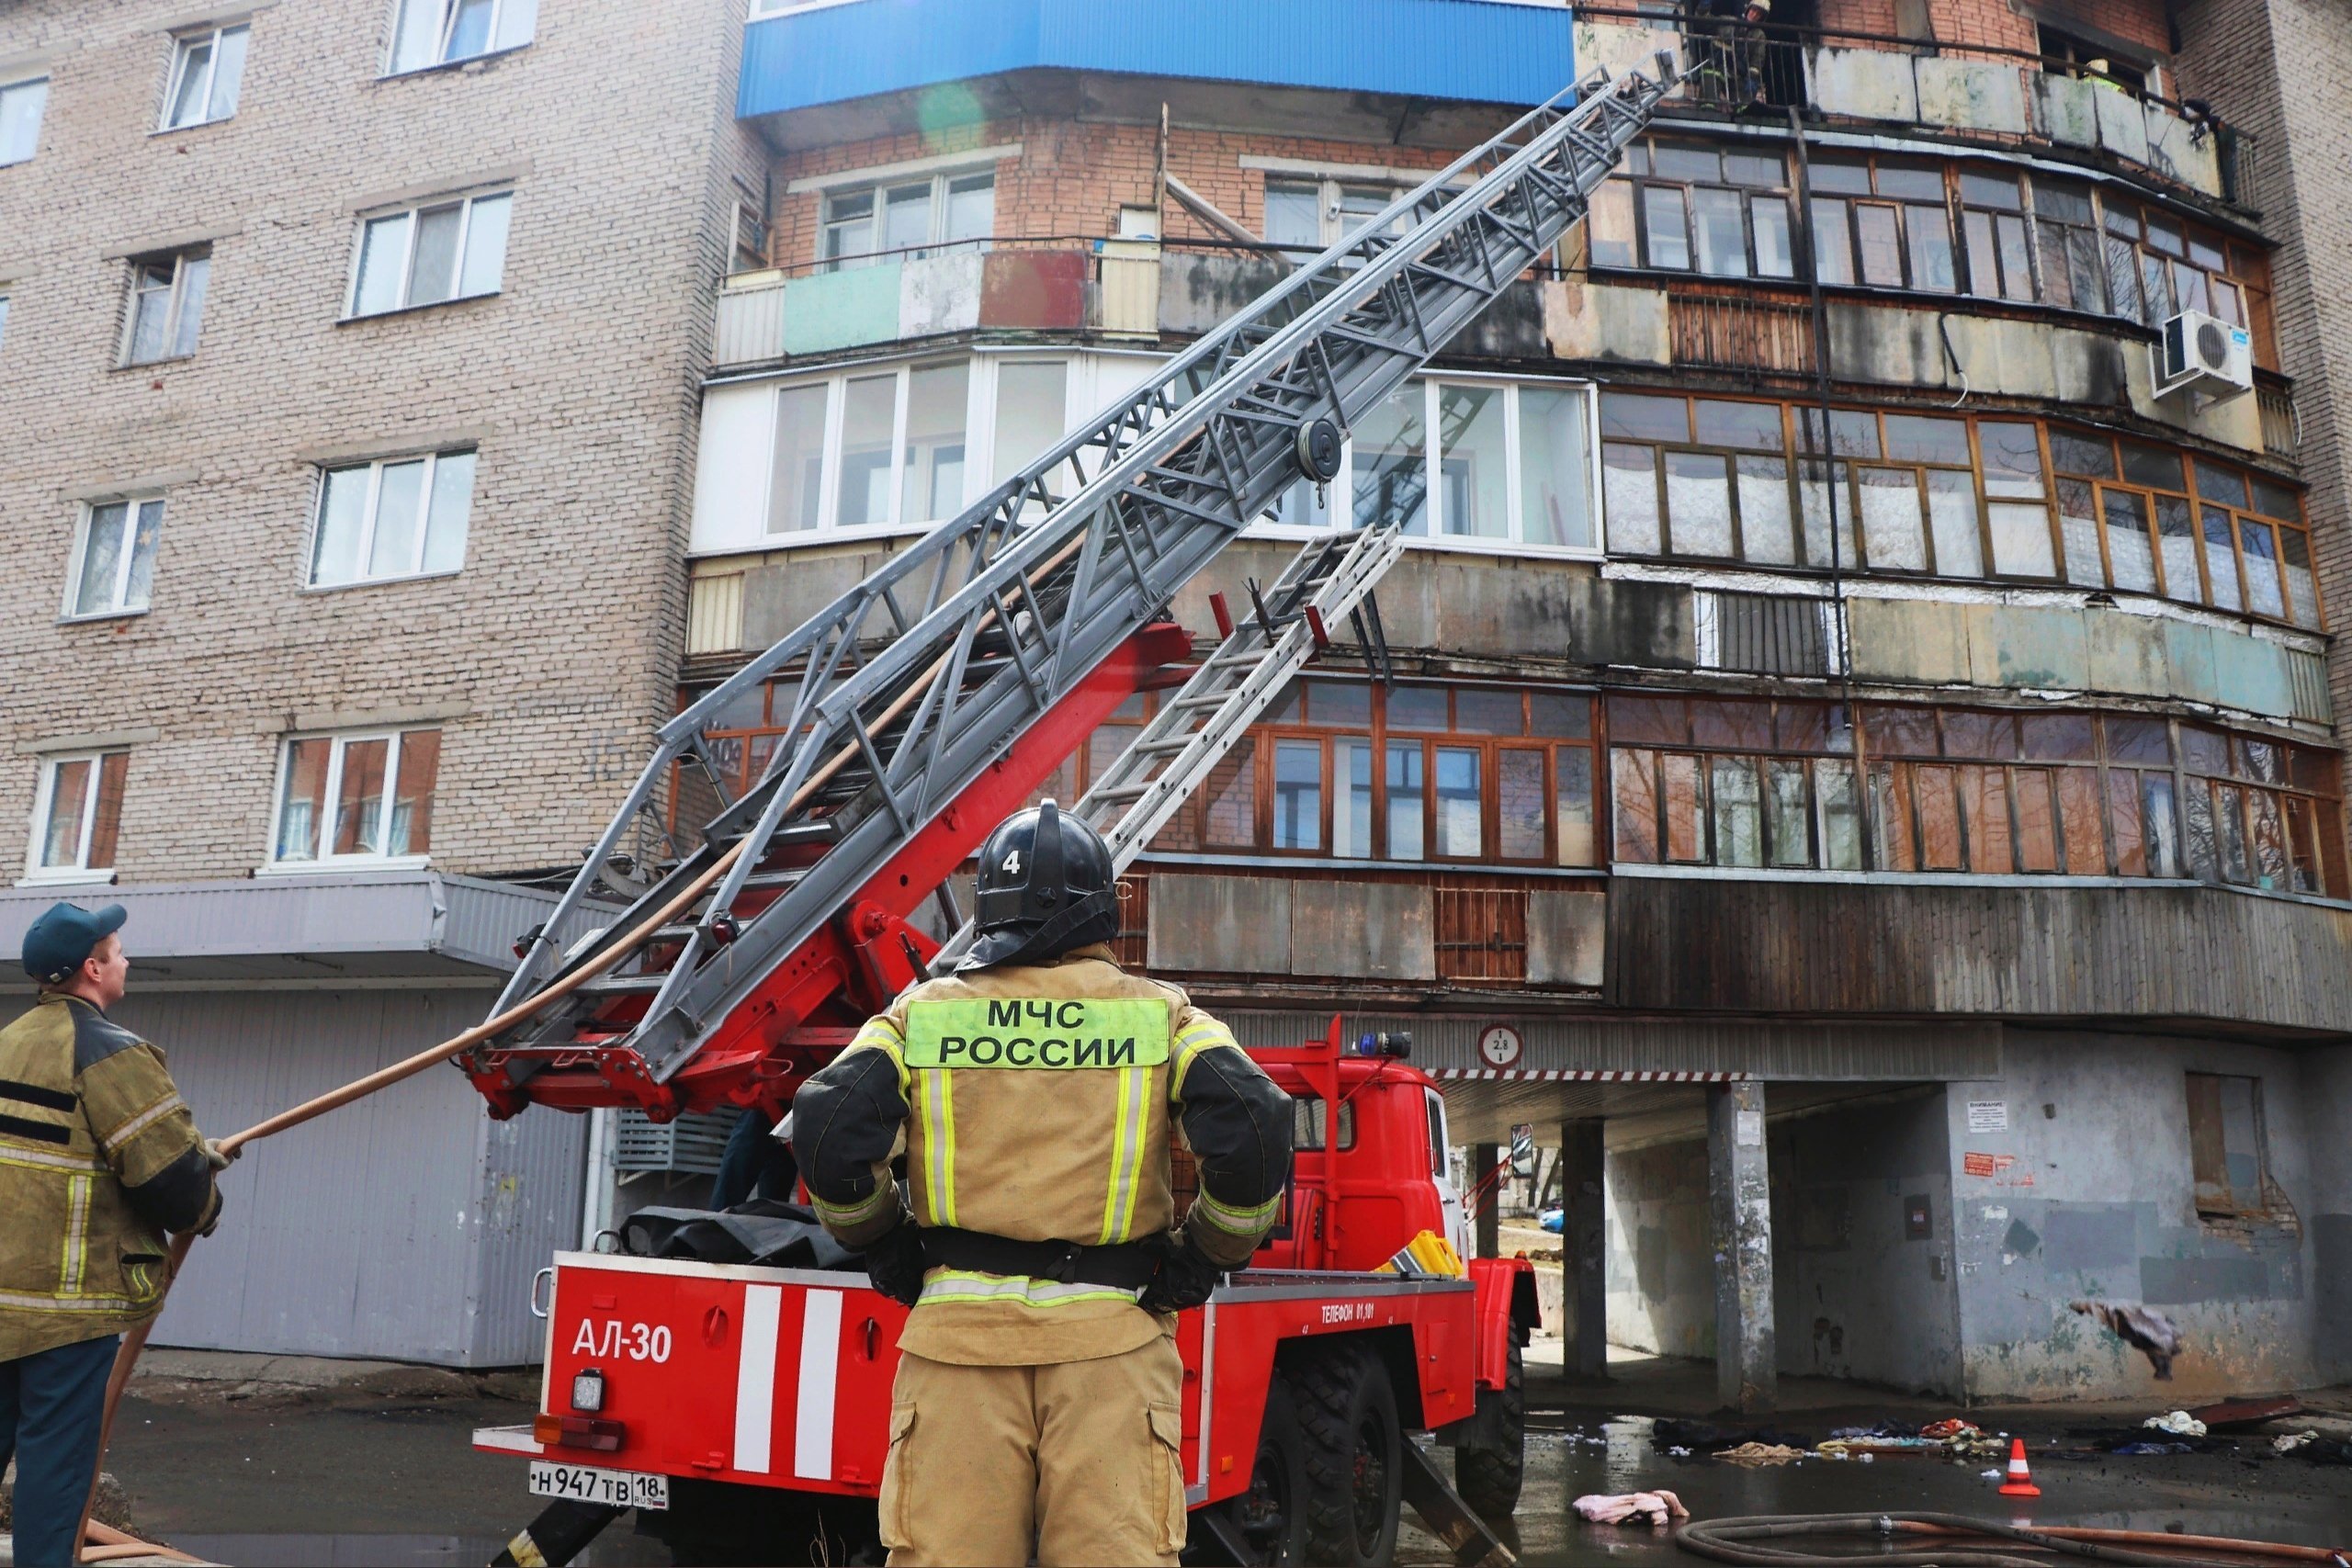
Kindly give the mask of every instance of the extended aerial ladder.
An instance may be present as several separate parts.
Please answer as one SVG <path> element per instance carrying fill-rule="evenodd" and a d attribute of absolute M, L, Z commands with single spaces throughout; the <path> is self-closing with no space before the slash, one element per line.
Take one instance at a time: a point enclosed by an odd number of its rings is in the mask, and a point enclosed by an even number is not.
<path fill-rule="evenodd" d="M 585 966 L 602 971 L 460 1059 L 497 1116 L 528 1106 L 638 1106 L 656 1120 L 732 1103 L 779 1111 L 803 1076 L 941 955 L 940 944 L 911 921 L 928 898 L 960 926 L 947 882 L 994 824 L 1026 799 L 1132 694 L 1170 688 L 1192 639 L 1162 617 L 1178 591 L 1295 483 L 1336 478 L 1346 432 L 1408 378 L 1567 231 L 1677 78 L 1671 56 L 1658 55 L 1656 76 L 1599 77 L 1539 107 L 1374 216 L 956 519 L 941 525 L 662 727 L 656 750 L 546 924 L 527 935 L 493 1017 Z M 1126 865 L 1322 644 L 1329 627 L 1356 614 L 1404 546 L 1395 518 L 1311 543 L 1078 803 Z M 780 736 L 755 784 L 730 798 L 704 733 L 742 696 L 773 681 Z M 663 855 L 665 784 L 683 768 L 704 773 L 722 807 L 682 856 Z M 553 934 L 609 906 L 616 889 L 631 901 L 600 931 L 563 952 Z"/>

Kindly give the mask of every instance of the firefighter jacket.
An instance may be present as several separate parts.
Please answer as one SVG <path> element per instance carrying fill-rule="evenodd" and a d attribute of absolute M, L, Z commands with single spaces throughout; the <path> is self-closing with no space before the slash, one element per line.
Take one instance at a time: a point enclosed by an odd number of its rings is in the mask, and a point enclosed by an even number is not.
<path fill-rule="evenodd" d="M 890 1159 L 902 1135 L 913 1220 L 1028 1241 L 1103 1246 L 1166 1236 L 1175 1219 L 1170 1180 L 1171 1122 L 1196 1161 L 1200 1188 L 1184 1224 L 1191 1241 L 1228 1268 L 1243 1265 L 1271 1225 L 1289 1178 L 1293 1104 L 1216 1019 L 1192 1006 L 1181 988 L 1125 973 L 1099 943 L 1040 963 L 999 965 L 918 984 L 865 1025 L 847 1050 L 801 1088 L 795 1103 L 796 1145 L 820 1221 L 847 1246 L 870 1245 L 901 1220 Z M 976 1365 L 1048 1364 L 1124 1354 L 1162 1334 L 1163 1323 L 1136 1306 L 1136 1291 L 932 1267 L 900 1342 L 906 1350 L 933 1360 Z"/>
<path fill-rule="evenodd" d="M 219 1213 L 220 1197 L 193 1119 L 165 1067 L 164 1054 L 80 998 L 46 992 L 35 1007 L 0 1032 L 0 1356 L 6 1360 L 127 1330 L 153 1315 L 166 1285 L 164 1233 L 206 1228 Z"/>

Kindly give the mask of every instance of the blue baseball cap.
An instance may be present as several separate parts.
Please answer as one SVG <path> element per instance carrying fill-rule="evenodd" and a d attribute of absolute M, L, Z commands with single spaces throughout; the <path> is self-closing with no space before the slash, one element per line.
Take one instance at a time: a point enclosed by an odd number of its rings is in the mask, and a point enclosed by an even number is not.
<path fill-rule="evenodd" d="M 92 911 L 61 901 L 39 917 L 26 931 L 22 948 L 22 964 L 28 975 L 46 985 L 60 985 L 73 975 L 106 936 L 118 931 L 127 920 L 127 910 L 118 903 Z"/>

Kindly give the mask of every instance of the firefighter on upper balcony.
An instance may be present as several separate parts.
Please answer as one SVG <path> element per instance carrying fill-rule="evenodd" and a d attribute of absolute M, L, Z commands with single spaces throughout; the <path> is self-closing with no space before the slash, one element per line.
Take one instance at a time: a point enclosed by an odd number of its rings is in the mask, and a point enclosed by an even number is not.
<path fill-rule="evenodd" d="M 864 1249 L 876 1288 L 914 1307 L 903 1332 L 879 1506 L 891 1563 L 1174 1563 L 1187 1534 L 1174 1312 L 1205 1302 L 1226 1270 L 1243 1266 L 1269 1227 L 1290 1172 L 1293 1105 L 1220 1024 L 1173 987 L 1124 973 L 1107 944 L 1119 929 L 1112 859 L 1099 833 L 1048 802 L 1005 820 L 979 852 L 977 942 L 955 976 L 914 985 L 796 1097 L 796 1144 L 820 1219 L 842 1243 Z M 1199 1166 L 1200 1192 L 1175 1230 L 1169 1145 L 1172 1120 Z M 890 1163 L 903 1134 L 910 1210 Z"/>
<path fill-rule="evenodd" d="M 1743 109 L 1765 102 L 1766 25 L 1770 16 L 1770 0 L 1679 0 L 1683 30 L 1688 40 L 1692 91 L 1701 101 Z"/>

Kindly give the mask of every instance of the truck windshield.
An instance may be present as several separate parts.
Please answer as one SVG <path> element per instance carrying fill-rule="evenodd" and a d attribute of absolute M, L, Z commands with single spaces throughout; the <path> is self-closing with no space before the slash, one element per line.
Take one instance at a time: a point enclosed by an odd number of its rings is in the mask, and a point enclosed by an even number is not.
<path fill-rule="evenodd" d="M 1323 1150 L 1326 1145 L 1327 1102 L 1317 1097 L 1295 1097 L 1295 1101 L 1294 1149 L 1307 1151 Z M 1340 1110 L 1338 1147 L 1343 1151 L 1352 1148 L 1355 1143 L 1355 1117 L 1353 1104 L 1343 1102 Z"/>

